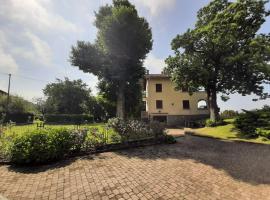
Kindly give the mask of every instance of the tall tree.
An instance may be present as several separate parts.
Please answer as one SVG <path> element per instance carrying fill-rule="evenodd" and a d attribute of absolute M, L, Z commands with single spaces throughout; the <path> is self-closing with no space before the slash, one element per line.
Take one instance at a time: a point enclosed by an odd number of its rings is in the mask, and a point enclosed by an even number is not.
<path fill-rule="evenodd" d="M 76 80 L 72 81 L 67 78 L 64 79 L 66 80 L 63 80 L 57 79 L 55 83 L 51 83 L 47 85 L 46 86 L 43 91 L 46 97 L 47 97 L 46 102 L 46 112 L 50 113 L 65 114 L 82 114 L 88 111 L 88 107 L 90 102 L 92 102 L 91 91 L 87 86 L 86 84 L 81 81 L 83 80 Z"/>
<path fill-rule="evenodd" d="M 269 1 L 261 0 L 238 0 L 234 3 L 227 0 L 214 0 L 207 6 L 199 10 L 197 17 L 197 22 L 193 30 L 188 29 L 184 34 L 178 35 L 172 41 L 171 45 L 176 55 L 167 58 L 165 71 L 170 74 L 173 80 L 179 88 L 184 87 L 188 87 L 191 93 L 203 86 L 207 92 L 210 111 L 210 118 L 215 121 L 219 118 L 219 109 L 217 103 L 217 93 L 228 94 L 237 92 L 243 95 L 254 93 L 261 96 L 266 97 L 267 95 L 264 91 L 263 84 L 270 82 L 270 34 L 258 34 L 258 31 L 270 12 L 265 9 L 265 4 Z"/>
<path fill-rule="evenodd" d="M 117 116 L 121 118 L 125 118 L 125 102 L 127 85 L 135 83 L 144 75 L 145 69 L 143 66 L 143 61 L 152 47 L 152 33 L 148 23 L 144 18 L 139 17 L 134 5 L 133 5 L 127 0 L 113 0 L 113 5 L 107 5 L 100 8 L 96 15 L 95 25 L 98 29 L 97 38 L 94 44 L 88 42 L 78 41 L 76 46 L 73 45 L 70 58 L 72 65 L 77 66 L 85 72 L 91 73 L 98 76 L 99 80 L 107 83 L 116 89 L 116 94 L 117 98 L 116 102 L 117 112 Z"/>

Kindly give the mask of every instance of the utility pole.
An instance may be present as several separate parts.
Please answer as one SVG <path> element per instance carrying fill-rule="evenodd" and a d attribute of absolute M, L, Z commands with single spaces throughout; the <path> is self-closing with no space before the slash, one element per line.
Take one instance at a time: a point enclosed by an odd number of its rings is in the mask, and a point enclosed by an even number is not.
<path fill-rule="evenodd" d="M 11 74 L 9 74 L 9 78 L 8 87 L 7 99 L 6 112 L 7 114 L 9 112 L 9 108 L 10 94 L 10 84 L 11 78 Z"/>

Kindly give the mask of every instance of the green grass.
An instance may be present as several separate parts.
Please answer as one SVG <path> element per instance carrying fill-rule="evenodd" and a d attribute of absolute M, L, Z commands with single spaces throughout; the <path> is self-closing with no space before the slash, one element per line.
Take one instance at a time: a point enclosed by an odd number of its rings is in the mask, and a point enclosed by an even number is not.
<path fill-rule="evenodd" d="M 4 133 L 7 134 L 20 134 L 30 130 L 34 130 L 37 129 L 37 125 L 36 124 L 33 124 L 29 125 L 18 125 L 10 127 L 5 127 Z M 95 124 L 91 124 L 81 125 L 80 128 L 94 128 L 103 129 L 105 128 L 105 124 L 103 123 L 97 123 Z M 77 125 L 45 125 L 45 128 L 61 128 L 76 129 L 77 127 Z"/>
<path fill-rule="evenodd" d="M 270 140 L 266 138 L 262 137 L 254 138 L 251 139 L 247 138 L 242 134 L 241 134 L 237 131 L 232 123 L 233 121 L 233 119 L 229 119 L 231 120 L 226 120 L 229 124 L 223 126 L 213 127 L 208 127 L 197 129 L 195 130 L 195 134 L 202 136 L 206 136 L 214 138 L 228 140 L 237 141 L 241 141 L 257 143 L 266 144 L 270 144 Z"/>
<path fill-rule="evenodd" d="M 9 127 L 4 127 L 4 131 L 3 131 L 5 136 L 9 136 L 14 137 L 14 136 L 26 133 L 28 131 L 35 130 L 37 129 L 37 125 L 36 124 L 33 124 L 29 125 L 17 125 Z M 105 134 L 106 132 L 107 142 L 109 143 L 113 143 L 113 141 L 112 137 L 118 136 L 118 134 L 113 131 L 115 130 L 109 129 L 107 131 L 106 126 L 106 124 L 104 123 L 96 123 L 92 124 L 88 124 L 82 125 L 78 128 L 80 129 L 89 128 L 96 128 L 100 131 L 97 132 L 101 134 L 105 137 L 104 133 Z M 77 125 L 45 125 L 44 129 L 51 128 L 62 128 L 73 129 L 77 129 Z M 96 136 L 94 136 L 90 134 L 89 133 L 87 137 L 92 138 Z"/>

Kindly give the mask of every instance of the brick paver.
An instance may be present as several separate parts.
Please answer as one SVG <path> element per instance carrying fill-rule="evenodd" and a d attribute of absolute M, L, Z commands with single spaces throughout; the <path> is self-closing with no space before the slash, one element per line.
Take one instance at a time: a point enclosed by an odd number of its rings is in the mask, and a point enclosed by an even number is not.
<path fill-rule="evenodd" d="M 256 145 L 241 143 L 226 142 L 203 138 L 186 136 L 178 139 L 178 143 L 173 145 L 162 145 L 126 150 L 115 152 L 110 152 L 78 159 L 73 159 L 56 164 L 47 166 L 31 168 L 13 168 L 9 166 L 0 166 L 0 193 L 8 199 L 81 199 L 98 199 L 102 200 L 115 199 L 195 199 L 233 199 L 237 200 L 242 199 L 270 199 L 270 147 L 266 145 Z"/>
<path fill-rule="evenodd" d="M 171 128 L 166 130 L 167 135 L 170 135 L 176 137 L 181 137 L 185 135 L 185 130 L 183 129 L 173 129 Z"/>

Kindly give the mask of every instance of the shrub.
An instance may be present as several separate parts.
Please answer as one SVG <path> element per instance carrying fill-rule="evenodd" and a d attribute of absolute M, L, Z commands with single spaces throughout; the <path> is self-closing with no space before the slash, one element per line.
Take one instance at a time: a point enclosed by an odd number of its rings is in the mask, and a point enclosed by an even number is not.
<path fill-rule="evenodd" d="M 154 133 L 156 137 L 164 136 L 165 132 L 164 134 L 165 126 L 166 126 L 165 123 L 163 123 L 156 121 L 152 121 L 151 123 L 150 121 L 149 127 L 150 125 L 150 130 Z"/>
<path fill-rule="evenodd" d="M 24 133 L 14 136 L 11 143 L 9 151 L 11 161 L 17 164 L 42 163 L 45 163 L 63 158 L 67 154 L 73 149 L 76 142 L 74 135 L 72 135 L 70 130 L 61 128 L 62 129 L 44 129 L 28 131 Z"/>
<path fill-rule="evenodd" d="M 257 134 L 258 132 L 258 135 L 265 137 L 268 139 L 270 139 L 270 129 L 266 130 L 268 129 L 257 128 L 256 131 Z"/>
<path fill-rule="evenodd" d="M 88 151 L 94 149 L 98 147 L 106 144 L 106 138 L 104 138 L 104 133 L 102 132 L 97 128 L 92 128 L 88 130 L 88 133 L 85 139 L 84 148 L 85 148 L 84 150 Z"/>
<path fill-rule="evenodd" d="M 124 120 L 117 118 L 113 118 L 108 121 L 108 126 L 112 128 L 115 132 L 119 134 L 121 138 L 121 141 L 125 141 L 143 139 L 153 137 L 159 137 L 164 136 L 164 133 L 165 125 L 159 122 L 152 122 L 149 124 L 136 120 Z"/>
<path fill-rule="evenodd" d="M 120 119 L 121 118 L 112 118 L 108 120 L 108 127 L 113 128 L 115 132 L 122 134 L 120 135 L 125 135 L 127 131 L 127 127 L 125 121 Z"/>
<path fill-rule="evenodd" d="M 255 110 L 251 111 L 243 110 L 243 114 L 242 112 L 236 119 L 234 123 L 235 126 L 240 132 L 248 137 L 257 137 L 260 135 L 268 138 L 268 134 L 270 129 L 270 107 L 266 106 L 263 109 L 259 110 Z"/>
<path fill-rule="evenodd" d="M 246 135 L 248 137 L 257 137 L 258 135 L 257 131 L 256 133 L 257 122 L 259 117 L 257 113 L 254 112 L 244 111 L 246 113 L 241 113 L 235 120 L 234 124 L 237 129 L 240 130 L 241 133 Z"/>
<path fill-rule="evenodd" d="M 112 143 L 120 143 L 121 141 L 121 136 L 117 133 L 113 131 L 110 136 L 110 139 Z"/>
<path fill-rule="evenodd" d="M 86 129 L 82 129 L 84 130 L 75 130 L 71 131 L 72 146 L 71 151 L 74 152 L 79 152 L 84 148 L 84 144 L 86 140 L 88 134 L 88 130 Z"/>
<path fill-rule="evenodd" d="M 168 144 L 173 144 L 177 142 L 175 138 L 174 137 L 170 135 L 167 135 L 163 137 L 164 142 Z"/>
<path fill-rule="evenodd" d="M 151 132 L 146 124 L 140 121 L 136 120 L 128 120 L 126 123 L 127 131 L 126 138 L 124 139 L 129 140 L 134 140 L 147 138 L 153 136 L 153 132 Z"/>
<path fill-rule="evenodd" d="M 205 122 L 205 126 L 208 127 L 212 127 L 221 126 L 226 124 L 227 123 L 222 120 L 214 121 L 210 119 L 207 119 Z"/>
<path fill-rule="evenodd" d="M 3 133 L 1 133 L 0 138 L 0 159 L 3 160 L 10 160 L 10 152 L 9 154 L 10 146 L 11 142 L 10 142 L 12 138 L 11 136 L 7 136 Z"/>
<path fill-rule="evenodd" d="M 84 114 L 47 114 L 44 116 L 46 123 L 52 123 L 65 124 L 69 124 L 73 123 L 78 124 L 89 123 L 93 123 L 93 116 Z"/>

